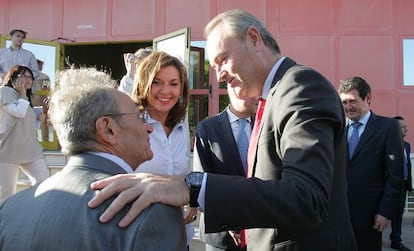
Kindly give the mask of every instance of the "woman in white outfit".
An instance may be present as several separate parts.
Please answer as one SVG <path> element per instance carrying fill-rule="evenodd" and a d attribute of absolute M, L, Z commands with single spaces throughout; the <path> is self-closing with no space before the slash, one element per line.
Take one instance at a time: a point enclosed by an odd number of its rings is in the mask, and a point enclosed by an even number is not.
<path fill-rule="evenodd" d="M 16 185 L 18 177 L 19 167 L 28 177 L 33 185 L 42 181 L 48 177 L 48 170 L 46 165 L 41 147 L 37 140 L 36 129 L 36 116 L 34 111 L 31 106 L 28 95 L 34 79 L 32 71 L 27 67 L 19 65 L 15 65 L 8 71 L 3 80 L 3 84 L 0 88 L 0 205 L 10 196 L 16 192 Z"/>
<path fill-rule="evenodd" d="M 185 120 L 189 96 L 189 83 L 184 65 L 175 57 L 163 52 L 158 52 L 154 51 L 141 62 L 134 80 L 134 87 L 131 95 L 132 99 L 148 112 L 149 117 L 147 121 L 154 129 L 150 136 L 151 149 L 154 154 L 152 159 L 141 164 L 135 171 L 143 173 L 143 172 L 169 175 L 185 175 L 189 172 L 190 164 L 190 147 L 189 132 Z M 194 235 L 194 228 L 191 222 L 193 217 L 186 213 L 184 217 L 187 233 L 187 243 L 189 245 Z"/>

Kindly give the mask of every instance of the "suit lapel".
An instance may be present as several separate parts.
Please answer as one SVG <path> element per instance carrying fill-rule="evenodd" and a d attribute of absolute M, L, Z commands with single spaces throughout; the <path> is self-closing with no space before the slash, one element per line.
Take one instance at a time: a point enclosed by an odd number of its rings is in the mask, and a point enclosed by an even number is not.
<path fill-rule="evenodd" d="M 271 88 L 271 92 L 270 90 L 267 98 L 269 98 L 271 94 L 272 96 L 274 92 L 274 91 L 277 87 L 277 84 L 282 78 L 285 74 L 292 66 L 296 65 L 295 61 L 287 57 L 286 57 L 281 64 L 276 72 L 276 73 L 272 81 Z M 268 113 L 270 108 L 267 108 L 270 106 L 266 105 L 264 109 L 262 118 L 262 122 L 260 126 L 257 142 L 259 142 L 260 139 L 263 126 L 263 120 L 266 119 Z M 256 163 L 258 147 L 256 144 L 256 150 L 254 154 L 254 164 L 250 167 L 248 168 L 254 168 L 253 169 L 251 173 L 254 177 L 254 175 L 256 167 Z M 266 100 L 266 104 L 268 104 L 267 102 Z"/>
<path fill-rule="evenodd" d="M 284 75 L 292 66 L 296 65 L 296 62 L 293 60 L 287 57 L 286 57 L 282 63 L 279 67 L 275 75 L 275 76 L 272 81 L 271 88 L 273 88 L 276 84 L 277 82 L 281 80 L 281 79 Z"/>

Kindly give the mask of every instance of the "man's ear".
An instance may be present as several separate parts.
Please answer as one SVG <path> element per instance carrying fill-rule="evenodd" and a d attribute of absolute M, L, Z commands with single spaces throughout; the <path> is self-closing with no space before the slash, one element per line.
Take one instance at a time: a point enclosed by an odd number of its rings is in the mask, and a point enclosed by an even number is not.
<path fill-rule="evenodd" d="M 263 43 L 262 39 L 259 32 L 255 27 L 251 26 L 252 27 L 249 27 L 246 33 L 247 39 L 251 44 L 255 47 L 259 45 L 258 43 Z"/>
<path fill-rule="evenodd" d="M 368 93 L 366 97 L 366 102 L 367 100 L 368 105 L 371 105 L 371 101 L 372 97 L 371 98 L 371 93 Z"/>
<path fill-rule="evenodd" d="M 101 117 L 97 119 L 96 123 L 97 139 L 98 141 L 107 143 L 113 145 L 116 141 L 117 130 L 116 126 L 117 124 L 112 118 L 108 117 Z"/>

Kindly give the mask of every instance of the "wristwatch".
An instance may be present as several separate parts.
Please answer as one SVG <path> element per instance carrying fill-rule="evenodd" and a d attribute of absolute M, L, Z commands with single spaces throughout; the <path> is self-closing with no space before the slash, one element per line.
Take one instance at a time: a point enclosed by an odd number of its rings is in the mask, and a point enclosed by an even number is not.
<path fill-rule="evenodd" d="M 189 187 L 190 195 L 190 207 L 198 207 L 199 205 L 197 199 L 198 201 L 198 196 L 200 191 L 204 175 L 204 173 L 202 172 L 191 172 L 186 176 L 185 181 L 188 187 Z"/>

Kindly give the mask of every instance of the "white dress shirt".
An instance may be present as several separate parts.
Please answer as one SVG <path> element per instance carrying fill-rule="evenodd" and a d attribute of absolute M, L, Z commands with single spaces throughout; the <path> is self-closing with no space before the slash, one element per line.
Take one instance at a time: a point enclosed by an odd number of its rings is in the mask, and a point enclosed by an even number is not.
<path fill-rule="evenodd" d="M 153 152 L 153 158 L 141 164 L 136 170 L 136 172 L 144 173 L 143 172 L 165 175 L 185 175 L 189 172 L 190 162 L 189 132 L 184 122 L 177 123 L 173 128 L 168 138 L 161 123 L 149 117 L 148 122 L 154 129 L 150 136 L 150 141 L 151 149 Z"/>

